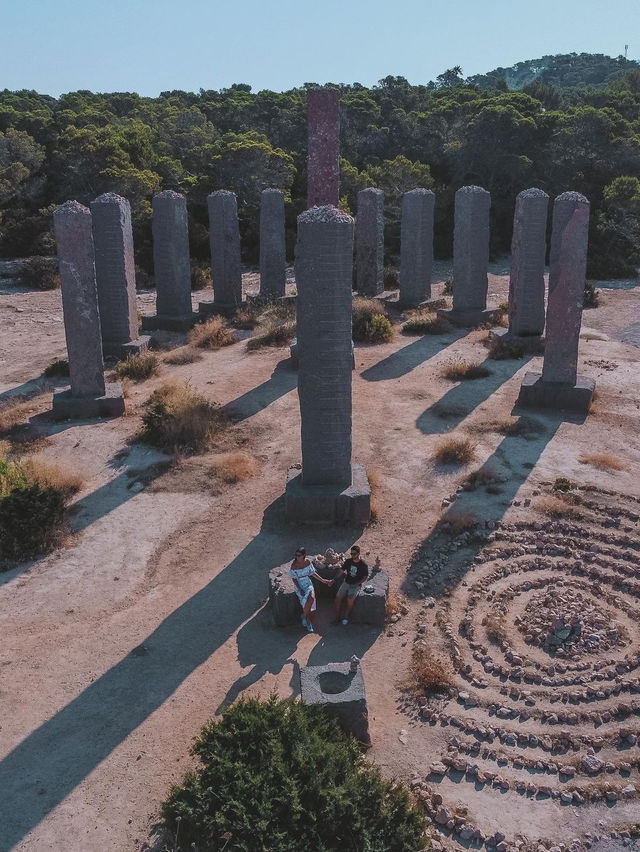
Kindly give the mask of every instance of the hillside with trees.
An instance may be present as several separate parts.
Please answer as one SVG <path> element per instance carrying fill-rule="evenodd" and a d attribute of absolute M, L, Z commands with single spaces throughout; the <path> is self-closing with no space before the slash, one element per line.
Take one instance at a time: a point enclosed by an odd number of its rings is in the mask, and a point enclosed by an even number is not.
<path fill-rule="evenodd" d="M 634 275 L 640 260 L 640 70 L 635 63 L 593 55 L 591 66 L 583 53 L 567 64 L 566 57 L 547 57 L 488 75 L 464 80 L 460 67 L 449 69 L 428 85 L 412 85 L 402 77 L 387 76 L 371 89 L 357 83 L 340 86 L 342 122 L 341 206 L 354 213 L 358 189 L 377 185 L 386 193 L 388 261 L 398 254 L 400 197 L 404 191 L 421 185 L 437 193 L 435 241 L 436 256 L 451 255 L 454 193 L 463 184 L 476 183 L 492 192 L 492 250 L 495 256 L 509 250 L 515 196 L 521 189 L 537 185 L 553 196 L 570 188 L 584 193 L 592 203 L 589 275 L 597 277 Z M 171 91 L 152 99 L 132 93 L 98 94 L 82 90 L 55 98 L 30 91 L 0 91 L 0 257 L 55 254 L 50 215 L 56 205 L 72 197 L 86 204 L 102 192 L 114 191 L 127 197 L 132 204 L 137 264 L 151 274 L 151 197 L 161 189 L 175 189 L 188 195 L 192 257 L 205 263 L 208 257 L 206 195 L 214 189 L 226 188 L 237 192 L 245 262 L 257 261 L 259 196 L 262 189 L 275 186 L 287 192 L 288 250 L 292 255 L 296 216 L 306 205 L 306 91 L 311 84 L 282 93 L 268 91 L 252 92 L 249 85 L 237 84 L 223 90 Z M 551 59 L 542 71 L 533 71 L 535 64 Z"/>

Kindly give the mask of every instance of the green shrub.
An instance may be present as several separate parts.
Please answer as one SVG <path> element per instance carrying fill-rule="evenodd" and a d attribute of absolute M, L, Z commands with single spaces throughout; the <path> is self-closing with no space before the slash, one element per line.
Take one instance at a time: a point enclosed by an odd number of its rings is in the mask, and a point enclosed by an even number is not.
<path fill-rule="evenodd" d="M 158 356 L 151 352 L 144 352 L 132 355 L 117 363 L 115 367 L 115 372 L 119 378 L 127 378 L 137 382 L 145 380 L 153 376 L 158 374 L 160 366 Z"/>
<path fill-rule="evenodd" d="M 48 378 L 57 377 L 67 377 L 70 375 L 68 359 L 56 359 L 44 369 L 44 376 Z"/>
<path fill-rule="evenodd" d="M 353 303 L 352 331 L 353 341 L 358 342 L 376 343 L 387 342 L 393 337 L 393 328 L 386 314 L 385 306 L 378 299 L 356 298 Z"/>
<path fill-rule="evenodd" d="M 553 490 L 557 491 L 566 492 L 573 490 L 576 486 L 571 480 L 565 477 L 559 477 L 554 481 Z"/>
<path fill-rule="evenodd" d="M 24 286 L 40 290 L 47 290 L 58 289 L 60 286 L 60 280 L 57 259 L 48 257 L 32 257 L 23 266 L 20 272 L 19 281 Z"/>
<path fill-rule="evenodd" d="M 191 289 L 194 291 L 202 290 L 212 285 L 212 281 L 211 268 L 208 266 L 204 266 L 194 266 L 191 271 Z"/>
<path fill-rule="evenodd" d="M 0 499 L 0 560 L 22 560 L 34 557 L 50 549 L 53 545 L 62 528 L 64 516 L 65 501 L 63 495 L 52 487 L 42 488 L 38 483 L 28 486 L 23 486 L 19 478 L 14 481 L 12 490 Z"/>
<path fill-rule="evenodd" d="M 325 711 L 290 700 L 279 701 L 273 696 L 268 702 L 244 698 L 223 711 L 222 720 L 208 722 L 196 740 L 191 752 L 200 759 L 201 767 L 186 775 L 181 786 L 174 786 L 162 808 L 163 819 L 177 851 L 195 847 L 202 852 L 276 850 L 280 852 L 358 850 L 369 852 L 415 852 L 425 847 L 425 819 L 403 787 L 384 780 L 377 769 L 365 761 L 356 742 L 341 731 Z"/>

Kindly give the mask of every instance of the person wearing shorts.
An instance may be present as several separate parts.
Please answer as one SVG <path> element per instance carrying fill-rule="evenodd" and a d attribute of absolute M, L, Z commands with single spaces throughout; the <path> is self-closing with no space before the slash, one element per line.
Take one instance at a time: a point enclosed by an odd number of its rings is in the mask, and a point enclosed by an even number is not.
<path fill-rule="evenodd" d="M 348 623 L 350 614 L 356 599 L 361 590 L 362 585 L 368 576 L 368 565 L 361 559 L 359 546 L 355 545 L 350 549 L 351 556 L 344 561 L 339 574 L 333 582 L 337 584 L 343 578 L 336 595 L 335 606 L 336 623 L 341 620 L 345 627 Z"/>

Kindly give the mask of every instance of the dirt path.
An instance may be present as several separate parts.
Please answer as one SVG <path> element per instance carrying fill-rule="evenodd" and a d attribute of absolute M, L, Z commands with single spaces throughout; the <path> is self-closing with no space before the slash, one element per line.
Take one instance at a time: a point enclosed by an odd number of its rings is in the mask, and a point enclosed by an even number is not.
<path fill-rule="evenodd" d="M 37 427 L 47 435 L 40 454 L 82 473 L 85 481 L 73 520 L 76 535 L 68 547 L 26 568 L 0 575 L 0 790 L 0 849 L 45 850 L 100 848 L 124 851 L 143 847 L 169 786 L 190 766 L 189 742 L 220 705 L 243 692 L 296 694 L 298 666 L 362 656 L 374 745 L 370 756 L 389 773 L 423 785 L 423 799 L 436 793 L 478 831 L 568 840 L 587 831 L 604 834 L 629 823 L 639 800 L 566 807 L 550 797 L 529 799 L 514 788 L 519 779 L 540 774 L 512 765 L 522 752 L 550 760 L 543 748 L 482 742 L 479 753 L 464 759 L 486 766 L 498 765 L 498 744 L 510 760 L 498 773 L 511 784 L 509 791 L 450 770 L 440 781 L 429 772 L 431 763 L 449 755 L 453 736 L 470 746 L 474 735 L 438 718 L 432 722 L 416 701 L 404 702 L 398 684 L 406 679 L 414 642 L 426 641 L 449 666 L 452 642 L 441 625 L 450 621 L 454 639 L 468 606 L 473 585 L 506 563 L 515 572 L 486 590 L 469 612 L 477 638 L 455 638 L 474 679 L 488 679 L 484 688 L 451 671 L 457 690 L 483 694 L 468 711 L 454 698 L 428 703 L 427 712 L 467 718 L 477 727 L 497 726 L 490 704 L 528 705 L 507 695 L 511 686 L 534 693 L 533 718 L 500 721 L 500 727 L 542 735 L 550 726 L 537 715 L 568 703 L 551 701 L 550 687 L 488 676 L 469 642 L 490 647 L 481 622 L 491 607 L 485 598 L 525 579 L 564 579 L 569 595 L 581 590 L 580 577 L 560 568 L 567 555 L 539 555 L 550 563 L 525 572 L 522 556 L 493 557 L 482 548 L 508 550 L 531 538 L 563 539 L 538 504 L 558 475 L 629 498 L 596 493 L 597 508 L 577 508 L 575 542 L 602 543 L 614 532 L 636 540 L 638 523 L 625 519 L 632 532 L 610 528 L 611 506 L 626 505 L 639 492 L 640 444 L 637 439 L 640 350 L 620 341 L 621 332 L 640 319 L 638 291 L 607 292 L 604 307 L 584 314 L 588 330 L 581 344 L 581 371 L 598 379 L 598 399 L 592 413 L 583 425 L 541 417 L 535 435 L 504 435 L 495 430 L 511 413 L 523 372 L 540 361 L 487 362 L 492 375 L 476 382 L 452 384 L 438 375 L 440 365 L 453 358 L 487 359 L 481 332 L 453 332 L 433 338 L 396 338 L 387 345 L 357 348 L 354 381 L 354 458 L 376 471 L 378 522 L 365 529 L 296 530 L 283 524 L 282 499 L 285 469 L 300 456 L 296 378 L 282 349 L 248 354 L 241 342 L 183 367 L 163 367 L 163 375 L 130 389 L 128 418 L 104 423 L 54 425 L 36 412 Z M 274 628 L 265 607 L 267 570 L 288 559 L 302 539 L 310 552 L 346 548 L 357 538 L 371 561 L 377 556 L 390 572 L 393 591 L 408 594 L 408 613 L 381 635 L 370 629 L 321 624 L 316 637 Z M 234 411 L 238 421 L 227 441 L 257 456 L 257 477 L 230 487 L 212 484 L 204 456 L 175 473 L 148 481 L 162 455 L 128 442 L 138 428 L 141 406 L 152 390 L 168 377 L 181 379 Z M 54 356 L 65 354 L 57 294 L 0 294 L 2 381 L 0 395 L 29 384 Z M 497 476 L 500 492 L 462 491 L 453 505 L 506 537 L 495 544 L 436 537 L 433 531 L 443 506 L 469 472 L 488 464 Z M 604 756 L 632 762 L 630 774 L 612 773 L 607 783 L 640 787 L 637 745 L 618 756 L 613 742 L 619 728 L 640 728 L 638 715 L 625 720 L 561 726 L 584 738 L 602 730 Z M 431 458 L 438 442 L 450 433 L 472 435 L 477 457 L 466 469 L 442 469 Z M 528 646 L 510 622 L 532 603 L 529 591 L 520 593 L 508 620 L 509 639 L 539 667 L 546 663 L 545 651 Z M 607 473 L 577 461 L 595 448 L 620 457 L 628 470 Z M 631 581 L 639 579 L 634 546 L 616 543 L 607 576 L 631 567 Z M 637 622 L 625 611 L 619 618 L 631 638 L 607 658 L 638 654 Z M 585 713 L 639 700 L 628 692 L 574 705 Z M 579 789 L 600 781 L 577 775 L 569 785 L 547 772 L 544 787 Z M 507 278 L 495 274 L 490 283 L 493 304 L 504 300 Z M 587 747 L 583 741 L 569 756 L 577 764 Z M 51 400 L 47 394 L 34 403 L 44 414 Z M 633 603 L 634 587 L 614 593 Z M 141 296 L 142 310 L 152 310 L 151 297 Z M 503 664 L 502 651 L 492 645 L 490 654 Z M 618 604 L 606 604 L 614 621 Z"/>

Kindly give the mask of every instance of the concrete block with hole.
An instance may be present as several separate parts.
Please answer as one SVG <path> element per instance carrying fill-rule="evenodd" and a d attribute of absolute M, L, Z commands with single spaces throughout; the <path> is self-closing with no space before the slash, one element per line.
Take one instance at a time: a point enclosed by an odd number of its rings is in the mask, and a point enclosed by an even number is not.
<path fill-rule="evenodd" d="M 320 706 L 336 718 L 342 728 L 352 735 L 361 743 L 367 746 L 371 743 L 368 726 L 368 713 L 363 674 L 359 665 L 353 673 L 350 669 L 350 663 L 333 663 L 323 666 L 303 666 L 300 671 L 300 681 L 301 699 L 304 704 Z"/>

